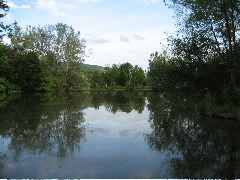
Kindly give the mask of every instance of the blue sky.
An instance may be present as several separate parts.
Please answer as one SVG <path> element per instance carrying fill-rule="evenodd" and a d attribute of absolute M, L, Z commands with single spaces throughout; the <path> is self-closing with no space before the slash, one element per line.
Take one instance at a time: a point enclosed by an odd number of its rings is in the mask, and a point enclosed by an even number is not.
<path fill-rule="evenodd" d="M 72 26 L 81 32 L 81 36 L 87 41 L 87 51 L 91 52 L 85 62 L 89 64 L 95 64 L 104 66 L 126 62 L 127 61 L 135 65 L 137 64 L 146 69 L 148 65 L 148 59 L 151 53 L 157 50 L 160 51 L 162 47 L 165 43 L 164 39 L 170 34 L 175 32 L 175 22 L 173 16 L 173 12 L 164 5 L 163 0 L 7 0 L 11 8 L 6 18 L 8 22 L 12 22 L 16 20 L 21 26 L 30 25 L 38 25 L 54 24 L 58 22 L 62 22 Z"/>

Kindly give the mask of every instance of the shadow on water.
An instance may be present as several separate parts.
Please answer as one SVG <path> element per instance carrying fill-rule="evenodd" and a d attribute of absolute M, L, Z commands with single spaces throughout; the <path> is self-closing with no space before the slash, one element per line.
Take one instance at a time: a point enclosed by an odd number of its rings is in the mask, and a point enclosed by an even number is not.
<path fill-rule="evenodd" d="M 145 135 L 145 141 L 149 144 L 150 148 L 162 152 L 169 151 L 169 157 L 168 162 L 169 164 L 169 170 L 173 178 L 234 178 L 240 177 L 240 143 L 239 139 L 240 135 L 240 122 L 218 119 L 212 119 L 199 116 L 199 114 L 195 104 L 196 100 L 193 97 L 176 94 L 151 94 L 148 98 L 149 103 L 148 108 L 150 112 L 150 116 L 149 120 L 152 128 L 152 132 Z"/>
<path fill-rule="evenodd" d="M 81 172 L 67 169 L 56 170 L 56 176 L 59 172 L 70 171 L 64 174 L 77 175 L 82 178 L 90 177 L 95 178 L 118 178 L 120 171 L 123 178 L 172 178 L 201 178 L 205 177 L 222 178 L 235 178 L 240 176 L 240 126 L 240 122 L 201 117 L 195 104 L 196 99 L 188 95 L 170 94 L 162 94 L 154 92 L 147 93 L 143 92 L 134 93 L 122 92 L 84 92 L 67 95 L 33 94 L 25 94 L 2 98 L 0 102 L 0 176 L 17 177 L 18 172 L 22 171 L 21 167 L 24 159 L 29 163 L 47 158 L 55 158 L 45 162 L 52 162 L 62 164 L 61 160 L 71 161 L 70 164 L 85 165 L 92 171 Z M 86 121 L 91 121 L 85 117 L 90 118 L 99 134 L 89 132 Z M 29 177 L 45 177 L 52 173 L 44 169 L 43 174 L 25 174 Z M 110 132 L 122 134 L 128 132 L 121 136 L 109 137 L 101 133 Z M 140 134 L 130 136 L 130 131 L 140 132 Z M 164 172 L 160 171 L 163 165 L 167 166 Z M 66 159 L 73 155 L 75 159 Z M 107 147 L 99 145 L 104 142 Z M 135 143 L 136 147 L 128 146 Z M 102 117 L 96 120 L 100 113 Z M 108 153 L 102 155 L 99 151 Z M 148 125 L 150 129 L 142 127 Z M 92 150 L 92 146 L 99 149 Z M 111 166 L 116 163 L 120 166 Z M 121 160 L 131 158 L 129 161 Z M 103 124 L 99 129 L 98 124 Z M 112 123 L 109 127 L 106 123 Z M 88 112 L 84 110 L 91 108 Z M 61 178 L 67 175 L 60 175 Z M 145 173 L 143 177 L 139 175 Z M 100 168 L 99 164 L 103 164 Z"/>

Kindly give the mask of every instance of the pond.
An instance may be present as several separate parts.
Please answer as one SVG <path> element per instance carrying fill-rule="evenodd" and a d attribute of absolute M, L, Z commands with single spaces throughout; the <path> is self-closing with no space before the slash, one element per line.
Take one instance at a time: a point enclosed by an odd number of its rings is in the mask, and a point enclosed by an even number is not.
<path fill-rule="evenodd" d="M 13 95 L 0 100 L 0 178 L 190 178 L 240 178 L 240 123 L 236 121 L 208 118 L 200 116 L 193 99 L 187 96 L 162 94 L 155 92 L 137 92 L 133 93 L 123 92 L 83 92 L 66 95 L 34 94 Z"/>

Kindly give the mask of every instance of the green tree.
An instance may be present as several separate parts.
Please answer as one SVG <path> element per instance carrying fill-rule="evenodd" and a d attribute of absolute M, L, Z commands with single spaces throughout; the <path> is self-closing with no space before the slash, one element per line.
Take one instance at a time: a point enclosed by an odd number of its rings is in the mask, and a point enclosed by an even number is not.
<path fill-rule="evenodd" d="M 177 17 L 177 23 L 178 27 L 177 36 L 170 36 L 168 39 L 170 43 L 169 48 L 171 52 L 167 55 L 160 55 L 156 54 L 151 56 L 149 67 L 149 79 L 152 85 L 153 86 L 158 89 L 161 87 L 173 87 L 177 88 L 182 87 L 192 87 L 203 92 L 209 91 L 213 94 L 217 94 L 218 97 L 224 97 L 228 91 L 228 95 L 237 92 L 233 89 L 239 89 L 240 85 L 238 80 L 240 77 L 236 70 L 240 67 L 239 55 L 238 54 L 240 47 L 240 37 L 238 33 L 240 25 L 240 12 L 240 0 L 222 0 L 216 1 L 204 0 L 197 0 L 193 1 L 189 0 L 165 0 L 167 5 L 175 10 Z"/>
<path fill-rule="evenodd" d="M 178 73 L 174 72 L 176 65 L 173 60 L 165 54 L 160 54 L 157 52 L 151 55 L 149 62 L 149 66 L 148 77 L 150 82 L 149 82 L 152 88 L 159 90 L 162 90 L 171 88 L 176 87 L 178 83 L 176 78 L 179 78 L 180 73 L 178 76 L 174 75 Z M 179 83 L 184 83 L 181 81 L 179 81 Z"/>
<path fill-rule="evenodd" d="M 6 46 L 2 44 L 0 44 L 0 76 L 5 76 L 9 77 L 10 75 L 10 60 L 9 56 L 11 51 L 10 48 L 9 48 Z"/>
<path fill-rule="evenodd" d="M 1 93 L 5 93 L 9 91 L 12 87 L 11 78 L 13 74 L 12 75 L 11 59 L 12 61 L 11 55 L 13 52 L 10 48 L 0 43 L 0 91 Z"/>
<path fill-rule="evenodd" d="M 55 39 L 56 46 L 54 48 L 55 53 L 56 51 L 57 58 L 61 63 L 62 61 L 64 65 L 66 82 L 70 81 L 69 80 L 69 73 L 75 64 L 75 62 L 81 63 L 85 60 L 83 58 L 85 53 L 84 48 L 85 50 L 85 41 L 80 38 L 80 32 L 75 32 L 75 31 L 70 25 L 70 27 L 65 24 L 59 23 L 55 26 L 55 28 L 57 36 Z M 68 89 L 68 84 L 67 87 Z"/>
<path fill-rule="evenodd" d="M 25 30 L 20 27 L 16 22 L 13 26 L 12 36 L 10 37 L 12 42 L 11 46 L 15 49 L 22 51 L 32 52 L 32 51 L 37 53 L 43 67 L 45 79 L 44 85 L 43 89 L 49 89 L 47 84 L 50 83 L 52 87 L 57 87 L 61 86 L 67 90 L 79 89 L 83 89 L 87 85 L 85 77 L 81 71 L 81 65 L 84 61 L 85 49 L 85 42 L 80 36 L 80 32 L 76 32 L 72 27 L 62 23 L 59 23 L 55 25 L 39 26 L 28 26 Z"/>
<path fill-rule="evenodd" d="M 221 0 L 217 1 L 205 0 L 206 1 L 198 0 L 194 1 L 186 0 L 171 0 L 166 2 L 172 2 L 171 7 L 175 9 L 179 17 L 179 35 L 177 38 L 173 38 L 173 52 L 180 57 L 187 61 L 190 61 L 193 68 L 203 68 L 197 64 L 204 62 L 209 63 L 218 61 L 217 64 L 223 64 L 226 71 L 223 72 L 224 76 L 221 83 L 227 86 L 231 86 L 235 85 L 234 83 L 238 77 L 235 77 L 234 71 L 239 65 L 239 61 L 236 55 L 239 50 L 240 36 L 238 35 L 240 28 L 240 0 Z"/>
<path fill-rule="evenodd" d="M 8 7 L 7 1 L 3 0 L 0 0 L 0 19 L 4 17 L 6 15 L 5 11 L 6 13 L 9 9 L 9 5 Z M 10 26 L 6 26 L 3 24 L 4 23 L 0 21 L 0 42 L 1 42 L 4 35 L 4 31 L 6 31 L 9 27 Z"/>
<path fill-rule="evenodd" d="M 26 91 L 39 90 L 40 87 L 42 82 L 42 71 L 38 55 L 36 53 L 32 52 L 27 52 L 29 53 L 19 53 L 13 57 L 14 59 L 12 62 L 11 67 L 13 70 L 11 76 L 12 76 L 11 80 L 23 90 Z"/>
<path fill-rule="evenodd" d="M 104 72 L 103 72 L 96 70 L 98 71 L 91 72 L 90 74 L 91 88 L 106 88 L 105 77 Z"/>
<path fill-rule="evenodd" d="M 146 79 L 145 75 L 144 70 L 140 67 L 136 65 L 136 67 L 135 65 L 133 69 L 132 67 L 131 78 L 130 83 L 133 88 L 135 89 L 136 86 L 143 86 L 145 82 L 145 77 Z"/>
<path fill-rule="evenodd" d="M 108 87 L 114 87 L 115 85 L 119 85 L 118 80 L 118 76 L 119 78 L 120 72 L 118 66 L 115 64 L 113 64 L 112 67 L 107 67 L 105 71 L 105 81 Z"/>
<path fill-rule="evenodd" d="M 240 0 L 217 0 L 219 1 L 203 0 L 205 1 L 199 0 L 194 1 L 188 0 L 170 0 L 164 2 L 171 2 L 169 7 L 172 7 L 180 18 L 179 19 L 180 31 L 178 32 L 182 35 L 188 36 L 193 33 L 197 33 L 201 36 L 203 36 L 211 41 L 212 50 L 216 50 L 220 54 L 226 52 L 232 53 L 235 47 L 239 42 L 239 36 L 237 36 L 240 26 L 240 12 L 239 14 L 240 6 Z"/>
<path fill-rule="evenodd" d="M 145 74 L 143 69 L 138 66 L 133 66 L 132 64 L 128 63 L 125 63 L 117 65 L 115 64 L 111 67 L 107 67 L 104 72 L 104 79 L 105 83 L 102 85 L 107 85 L 107 87 L 113 87 L 116 85 L 122 87 L 124 87 L 130 90 L 134 90 L 136 86 L 143 86 L 145 82 L 146 78 Z"/>
<path fill-rule="evenodd" d="M 129 86 L 130 82 L 131 74 L 133 66 L 129 63 L 122 63 L 124 64 L 120 64 L 119 68 L 120 74 L 119 73 L 118 81 L 119 85 L 124 86 Z"/>

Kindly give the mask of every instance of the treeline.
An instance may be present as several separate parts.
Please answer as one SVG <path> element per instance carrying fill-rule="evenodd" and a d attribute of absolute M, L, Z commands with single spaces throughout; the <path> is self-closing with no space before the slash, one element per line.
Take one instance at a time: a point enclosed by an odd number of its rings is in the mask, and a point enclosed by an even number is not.
<path fill-rule="evenodd" d="M 240 0 L 219 0 L 215 1 L 209 0 L 204 1 L 198 0 L 193 1 L 185 0 L 170 0 L 166 1 L 166 5 L 175 10 L 178 20 L 178 25 L 179 29 L 176 36 L 168 38 L 169 46 L 168 52 L 160 53 L 155 53 L 151 55 L 148 72 L 150 83 L 152 87 L 159 90 L 170 89 L 183 89 L 187 90 L 192 89 L 205 95 L 209 102 L 217 104 L 228 104 L 236 106 L 240 105 L 240 32 Z"/>
<path fill-rule="evenodd" d="M 142 88 L 146 83 L 145 73 L 142 68 L 126 63 L 100 69 L 88 70 L 85 65 L 83 68 L 84 59 L 86 55 L 85 50 L 86 48 L 84 39 L 80 36 L 80 32 L 74 30 L 73 27 L 62 23 L 57 23 L 56 25 L 36 26 L 28 26 L 25 28 L 20 27 L 16 22 L 13 25 L 5 26 L 1 22 L 0 31 L 0 92 L 4 93 L 11 91 L 39 91 L 43 92 L 54 91 L 74 91 L 92 89 L 113 89 L 118 88 L 130 90 L 134 90 L 136 88 Z M 8 11 L 8 6 L 5 1 L 1 1 L 0 8 L 4 11 Z M 3 44 L 3 36 L 8 36 L 12 42 L 8 45 Z M 0 18 L 4 17 L 6 14 L 1 14 Z"/>
<path fill-rule="evenodd" d="M 136 88 L 143 88 L 146 84 L 146 78 L 144 70 L 138 66 L 134 66 L 130 63 L 116 64 L 110 67 L 91 69 L 87 66 L 83 66 L 85 53 L 85 41 L 80 38 L 80 32 L 75 32 L 72 27 L 65 24 L 59 23 L 55 25 L 50 25 L 42 27 L 29 26 L 24 30 L 15 23 L 12 27 L 11 35 L 9 36 L 11 40 L 11 44 L 7 46 L 2 43 L 0 45 L 0 92 L 7 92 L 12 90 L 19 91 L 40 91 L 44 92 L 49 91 L 73 91 L 93 89 L 122 89 L 133 90 Z"/>
<path fill-rule="evenodd" d="M 137 88 L 141 88 L 141 89 L 145 87 L 147 83 L 145 73 L 143 69 L 137 65 L 135 66 L 129 63 L 125 63 L 117 65 L 115 64 L 110 67 L 106 67 L 103 71 L 98 70 L 94 71 L 85 71 L 90 83 L 90 87 L 94 89 L 104 89 L 108 88 L 113 89 L 122 89 L 124 88 L 128 90 L 133 90 Z"/>

